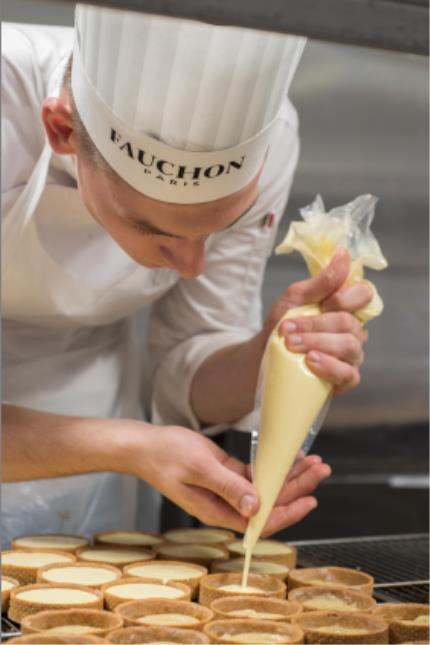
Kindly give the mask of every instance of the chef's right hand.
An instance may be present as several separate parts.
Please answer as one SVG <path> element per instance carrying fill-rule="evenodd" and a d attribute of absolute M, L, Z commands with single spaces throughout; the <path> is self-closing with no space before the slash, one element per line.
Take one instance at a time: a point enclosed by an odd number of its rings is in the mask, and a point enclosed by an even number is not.
<path fill-rule="evenodd" d="M 133 452 L 133 472 L 156 488 L 163 494 L 190 514 L 206 524 L 228 528 L 241 532 L 245 531 L 248 519 L 257 512 L 259 504 L 257 491 L 250 481 L 250 467 L 230 456 L 207 437 L 182 427 L 172 426 L 160 427 L 152 426 L 149 432 L 152 436 L 143 454 L 136 448 Z M 278 505 L 269 519 L 266 532 L 272 533 L 300 521 L 316 506 L 316 500 L 310 495 L 320 482 L 328 476 L 330 469 L 316 456 L 303 458 L 285 485 Z"/>

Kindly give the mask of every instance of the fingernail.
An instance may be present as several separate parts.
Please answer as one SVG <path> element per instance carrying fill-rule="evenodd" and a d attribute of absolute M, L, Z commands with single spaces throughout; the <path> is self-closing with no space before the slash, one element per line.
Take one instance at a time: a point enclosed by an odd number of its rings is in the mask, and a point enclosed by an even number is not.
<path fill-rule="evenodd" d="M 240 510 L 243 516 L 249 517 L 251 514 L 255 506 L 256 502 L 256 498 L 251 495 L 246 494 L 242 498 L 240 502 Z"/>
<path fill-rule="evenodd" d="M 298 335 L 291 335 L 293 336 L 289 336 L 288 339 L 289 344 L 294 345 L 298 345 L 302 343 L 302 337 Z"/>
<path fill-rule="evenodd" d="M 291 321 L 287 321 L 285 324 L 284 329 L 287 331 L 285 332 L 291 333 L 295 331 L 296 331 L 297 327 L 296 323 L 295 323 Z"/>
<path fill-rule="evenodd" d="M 316 498 L 313 498 L 312 510 L 316 509 L 318 505 L 318 502 Z"/>
<path fill-rule="evenodd" d="M 321 357 L 319 353 L 314 351 L 311 351 L 308 356 L 309 360 L 314 363 L 319 363 L 321 359 Z"/>

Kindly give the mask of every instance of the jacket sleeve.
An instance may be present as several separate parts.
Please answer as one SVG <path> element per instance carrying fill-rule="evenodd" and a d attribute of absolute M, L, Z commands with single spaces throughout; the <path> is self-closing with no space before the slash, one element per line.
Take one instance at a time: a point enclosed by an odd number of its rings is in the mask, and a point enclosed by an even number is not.
<path fill-rule="evenodd" d="M 148 344 L 152 367 L 152 394 L 151 419 L 153 423 L 163 425 L 176 424 L 201 430 L 201 426 L 190 405 L 190 385 L 199 366 L 213 353 L 224 347 L 248 340 L 261 328 L 262 316 L 261 289 L 267 259 L 272 250 L 278 225 L 284 211 L 298 157 L 297 122 L 294 109 L 290 105 L 289 118 L 283 124 L 275 147 L 270 150 L 260 182 L 260 193 L 254 208 L 232 227 L 211 237 L 207 243 L 205 272 L 196 279 L 179 281 L 153 306 L 149 323 Z M 249 431 L 252 414 L 234 423 L 235 428 Z M 219 425 L 204 429 L 205 434 L 215 434 L 223 430 L 225 426 Z"/>

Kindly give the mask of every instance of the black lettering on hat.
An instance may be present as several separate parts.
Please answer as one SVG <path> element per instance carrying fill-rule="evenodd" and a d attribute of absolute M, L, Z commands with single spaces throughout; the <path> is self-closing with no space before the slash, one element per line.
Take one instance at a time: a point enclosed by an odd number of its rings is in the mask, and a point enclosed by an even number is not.
<path fill-rule="evenodd" d="M 134 159 L 133 150 L 130 142 L 127 142 L 118 148 L 122 151 L 123 151 L 127 152 L 128 156 L 133 159 Z"/>
<path fill-rule="evenodd" d="M 145 159 L 146 152 L 144 150 L 140 149 L 138 151 L 138 160 L 142 165 L 146 167 L 150 167 L 154 165 L 156 159 L 155 155 L 152 154 L 150 160 L 148 154 Z"/>
<path fill-rule="evenodd" d="M 163 160 L 158 160 L 156 164 L 157 169 L 163 174 L 166 175 L 173 175 L 173 173 L 172 172 L 168 172 L 163 168 L 167 165 L 173 167 L 174 169 L 174 164 L 170 162 Z"/>
<path fill-rule="evenodd" d="M 225 169 L 224 165 L 220 164 L 217 164 L 206 168 L 204 172 L 205 177 L 210 178 L 214 178 L 219 176 L 223 173 Z"/>
<path fill-rule="evenodd" d="M 185 175 L 191 175 L 194 180 L 198 179 L 201 171 L 203 169 L 200 167 L 196 167 L 192 169 L 188 170 L 186 166 L 180 165 L 178 168 L 177 174 L 177 178 L 182 179 L 183 179 Z"/>
<path fill-rule="evenodd" d="M 115 129 L 111 127 L 111 133 L 110 138 L 114 143 L 118 143 L 120 141 L 121 137 Z"/>
<path fill-rule="evenodd" d="M 231 168 L 240 169 L 242 168 L 246 155 L 242 156 L 240 162 L 236 161 L 231 161 L 229 162 L 227 167 L 226 174 L 229 174 L 231 169 Z"/>

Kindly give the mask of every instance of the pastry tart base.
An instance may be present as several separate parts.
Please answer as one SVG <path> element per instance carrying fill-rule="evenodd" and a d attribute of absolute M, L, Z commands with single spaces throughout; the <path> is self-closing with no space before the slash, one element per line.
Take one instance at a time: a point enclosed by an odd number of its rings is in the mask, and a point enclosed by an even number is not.
<path fill-rule="evenodd" d="M 367 594 L 354 591 L 349 588 L 342 588 L 326 585 L 328 586 L 321 586 L 299 587 L 289 592 L 288 599 L 301 603 L 305 612 L 312 611 L 328 611 L 369 612 L 376 606 L 376 602 L 372 597 Z"/>
<path fill-rule="evenodd" d="M 103 598 L 102 594 L 99 590 L 93 589 L 80 585 L 59 584 L 36 584 L 19 587 L 11 591 L 10 599 L 9 618 L 20 624 L 25 617 L 43 611 L 53 609 L 68 609 L 77 607 L 80 609 L 103 609 Z M 66 590 L 70 591 L 69 598 Z"/>
<path fill-rule="evenodd" d="M 37 573 L 40 568 L 49 564 L 58 563 L 71 563 L 76 561 L 76 557 L 72 554 L 64 551 L 46 550 L 41 551 L 16 549 L 2 552 L 2 573 L 6 576 L 16 579 L 22 585 L 36 584 L 37 578 Z M 21 562 L 17 562 L 17 558 L 22 558 Z"/>
<path fill-rule="evenodd" d="M 64 610 L 53 610 L 43 611 L 33 615 L 29 615 L 21 621 L 21 631 L 25 634 L 36 633 L 53 630 L 58 627 L 78 625 L 81 626 L 88 626 L 93 630 L 90 635 L 99 636 L 104 636 L 110 631 L 121 628 L 124 624 L 123 619 L 119 615 L 103 610 L 81 609 L 68 609 Z"/>
<path fill-rule="evenodd" d="M 147 579 L 162 582 L 164 585 L 166 582 L 175 581 L 187 585 L 190 589 L 192 598 L 197 596 L 201 580 L 208 574 L 207 568 L 193 563 L 183 562 L 171 560 L 154 560 L 156 561 L 135 563 L 124 568 L 124 576 L 137 577 L 142 577 Z M 197 575 L 191 575 L 188 577 L 175 577 L 174 572 L 175 565 L 178 568 L 178 572 L 182 571 L 185 576 L 186 568 L 190 569 Z M 165 570 L 165 574 L 155 575 L 151 572 L 155 567 Z M 172 576 L 169 575 L 169 568 L 171 571 L 173 567 Z"/>
<path fill-rule="evenodd" d="M 80 584 L 87 587 L 100 589 L 103 585 L 121 578 L 122 574 L 121 570 L 111 565 L 101 563 L 85 562 L 80 562 L 48 565 L 40 568 L 37 574 L 37 583 L 52 584 L 59 582 L 67 584 Z M 100 571 L 104 579 L 99 580 L 91 579 L 90 571 L 93 572 Z"/>
<path fill-rule="evenodd" d="M 129 627 L 120 630 L 116 630 L 110 633 L 108 637 L 109 643 L 121 645 L 133 644 L 158 643 L 173 643 L 195 645 L 205 645 L 211 642 L 205 634 L 196 630 L 158 627 Z"/>
<path fill-rule="evenodd" d="M 152 626 L 175 627 L 182 629 L 188 629 L 201 630 L 204 625 L 214 618 L 214 612 L 209 609 L 198 604 L 182 600 L 147 599 L 147 600 L 126 602 L 119 605 L 115 608 L 115 613 L 119 615 L 124 621 L 125 626 L 146 626 L 140 619 L 150 616 L 167 614 L 171 615 L 188 616 L 193 619 L 193 623 L 187 624 L 179 623 L 169 623 L 156 625 L 148 623 L 147 626 Z"/>
<path fill-rule="evenodd" d="M 237 591 L 230 591 L 220 588 L 224 586 L 236 585 L 241 585 L 242 573 L 217 573 L 206 576 L 202 581 L 200 586 L 199 603 L 210 608 L 212 602 L 220 598 L 232 598 L 233 596 L 244 595 L 248 597 L 271 597 L 285 599 L 286 593 L 286 588 L 284 583 L 276 578 L 270 576 L 254 574 L 249 574 L 248 586 L 258 588 L 262 593 L 241 593 Z"/>
<path fill-rule="evenodd" d="M 327 586 L 325 585 L 351 588 L 352 590 L 372 596 L 374 579 L 368 574 L 354 569 L 332 566 L 326 567 L 321 567 L 297 569 L 290 572 L 287 579 L 288 591 L 303 586 Z"/>
<path fill-rule="evenodd" d="M 301 614 L 303 610 L 301 605 L 297 602 L 288 600 L 283 600 L 276 598 L 240 596 L 239 595 L 228 598 L 219 598 L 211 603 L 210 608 L 214 613 L 217 619 L 228 620 L 249 618 L 253 620 L 265 620 L 289 622 L 292 618 Z M 250 616 L 240 615 L 235 615 L 235 612 L 245 612 L 250 610 Z M 252 615 L 252 612 L 265 613 L 265 616 Z"/>
<path fill-rule="evenodd" d="M 247 645 L 251 643 L 260 643 L 264 645 L 271 643 L 283 643 L 296 644 L 303 643 L 303 632 L 296 624 L 283 623 L 279 623 L 272 621 L 261 621 L 249 620 L 217 620 L 207 624 L 204 628 L 204 633 L 208 635 L 213 643 L 225 643 L 231 645 L 234 643 L 243 643 Z"/>
<path fill-rule="evenodd" d="M 304 633 L 306 644 L 340 644 L 344 645 L 353 644 L 371 644 L 388 643 L 388 624 L 381 618 L 369 613 L 350 612 L 334 612 L 316 611 L 314 612 L 306 612 L 294 619 L 294 623 L 301 627 Z"/>
<path fill-rule="evenodd" d="M 416 603 L 385 603 L 374 608 L 373 613 L 387 621 L 389 625 L 389 631 L 390 643 L 402 643 L 405 641 L 429 641 L 430 635 L 429 624 L 421 624 L 413 623 L 419 616 L 429 617 L 429 605 Z"/>
<path fill-rule="evenodd" d="M 191 594 L 189 587 L 177 582 L 170 582 L 163 584 L 142 578 L 134 577 L 133 578 L 127 577 L 114 582 L 103 585 L 102 590 L 104 597 L 106 607 L 113 611 L 117 605 L 133 600 L 153 599 L 172 600 L 172 599 L 189 601 Z M 164 590 L 172 594 L 171 597 L 162 595 Z"/>

